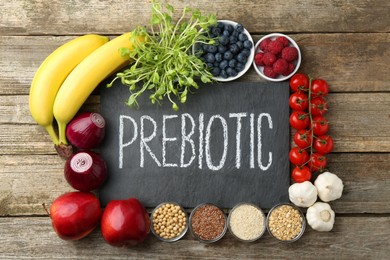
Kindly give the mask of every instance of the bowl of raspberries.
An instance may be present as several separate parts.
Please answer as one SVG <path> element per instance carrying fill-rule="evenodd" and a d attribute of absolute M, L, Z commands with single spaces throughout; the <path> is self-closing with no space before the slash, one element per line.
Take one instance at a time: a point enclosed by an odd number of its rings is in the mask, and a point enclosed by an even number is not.
<path fill-rule="evenodd" d="M 280 33 L 272 33 L 261 38 L 256 44 L 254 48 L 255 49 L 255 53 L 253 61 L 253 65 L 257 73 L 263 78 L 270 81 L 283 81 L 288 79 L 296 73 L 301 63 L 301 52 L 296 42 L 288 36 Z"/>
<path fill-rule="evenodd" d="M 254 56 L 254 43 L 250 34 L 243 26 L 243 25 L 233 21 L 227 20 L 218 20 L 218 23 L 214 26 L 209 27 L 208 33 L 211 39 L 215 39 L 215 44 L 207 44 L 201 43 L 194 46 L 193 51 L 207 66 L 208 70 L 212 73 L 214 80 L 223 82 L 235 80 L 243 75 L 251 66 Z"/>

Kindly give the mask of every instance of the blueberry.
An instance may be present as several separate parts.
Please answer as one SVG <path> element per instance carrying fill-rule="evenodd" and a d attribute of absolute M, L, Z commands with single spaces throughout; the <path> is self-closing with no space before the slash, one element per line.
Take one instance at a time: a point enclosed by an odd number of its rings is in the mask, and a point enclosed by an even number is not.
<path fill-rule="evenodd" d="M 214 67 L 213 63 L 206 63 L 207 67 L 211 69 L 212 68 Z"/>
<path fill-rule="evenodd" d="M 226 70 L 227 75 L 233 77 L 237 76 L 237 71 L 235 69 L 228 67 Z"/>
<path fill-rule="evenodd" d="M 219 76 L 221 71 L 219 67 L 214 67 L 211 71 L 212 75 L 215 76 Z"/>
<path fill-rule="evenodd" d="M 243 49 L 241 52 L 244 56 L 249 57 L 251 52 L 250 51 L 249 49 Z"/>
<path fill-rule="evenodd" d="M 208 50 L 209 53 L 216 53 L 218 51 L 218 47 L 214 45 L 209 45 Z"/>
<path fill-rule="evenodd" d="M 237 72 L 241 72 L 243 69 L 244 71 L 245 65 L 242 63 L 238 62 L 236 65 L 235 69 Z"/>
<path fill-rule="evenodd" d="M 225 24 L 224 29 L 224 30 L 230 32 L 228 33 L 232 33 L 234 31 L 234 27 L 233 26 L 229 24 Z"/>
<path fill-rule="evenodd" d="M 209 45 L 205 44 L 201 47 L 203 47 L 203 51 L 206 53 L 210 52 L 208 51 L 209 49 Z"/>
<path fill-rule="evenodd" d="M 231 35 L 238 38 L 239 34 L 239 32 L 235 30 Z"/>
<path fill-rule="evenodd" d="M 229 61 L 229 67 L 234 68 L 236 67 L 237 61 L 234 59 L 233 59 Z"/>
<path fill-rule="evenodd" d="M 220 63 L 216 61 L 213 63 L 213 67 L 219 67 Z"/>
<path fill-rule="evenodd" d="M 227 45 L 229 42 L 229 38 L 227 36 L 223 35 L 222 34 L 219 38 L 219 43 L 222 45 Z"/>
<path fill-rule="evenodd" d="M 237 24 L 235 29 L 236 29 L 237 32 L 242 33 L 244 30 L 244 28 L 242 24 Z"/>
<path fill-rule="evenodd" d="M 238 46 L 239 50 L 242 50 L 244 48 L 243 43 L 242 41 L 237 41 L 236 45 Z"/>
<path fill-rule="evenodd" d="M 220 22 L 217 22 L 217 27 L 221 29 L 224 29 L 224 23 Z"/>
<path fill-rule="evenodd" d="M 231 60 L 233 58 L 233 54 L 229 51 L 226 51 L 224 54 L 224 59 L 227 60 Z"/>
<path fill-rule="evenodd" d="M 253 46 L 251 41 L 250 40 L 246 40 L 245 42 L 244 40 L 244 48 L 249 49 L 253 48 L 251 47 Z"/>
<path fill-rule="evenodd" d="M 211 31 L 212 33 L 213 34 L 217 36 L 219 36 L 221 33 L 221 29 L 217 27 L 213 27 Z"/>
<path fill-rule="evenodd" d="M 222 61 L 223 57 L 222 53 L 219 53 L 219 52 L 215 54 L 215 60 L 218 62 Z"/>
<path fill-rule="evenodd" d="M 220 73 L 220 75 L 221 77 L 226 79 L 227 77 L 228 79 L 228 76 L 225 70 L 221 70 Z"/>
<path fill-rule="evenodd" d="M 224 36 L 229 37 L 231 35 L 229 31 L 225 30 L 222 32 L 223 37 Z"/>
<path fill-rule="evenodd" d="M 244 41 L 248 40 L 248 36 L 246 34 L 242 33 L 240 33 L 238 37 L 240 41 L 244 42 Z"/>
<path fill-rule="evenodd" d="M 229 49 L 231 53 L 235 54 L 239 52 L 239 46 L 238 48 L 237 44 L 233 44 L 229 46 Z"/>
<path fill-rule="evenodd" d="M 246 63 L 247 59 L 247 58 L 242 52 L 240 53 L 236 56 L 237 61 L 242 63 Z"/>
<path fill-rule="evenodd" d="M 209 63 L 214 63 L 215 62 L 215 58 L 213 54 L 211 53 L 207 53 L 205 57 L 206 57 L 206 62 Z"/>
<path fill-rule="evenodd" d="M 218 52 L 222 54 L 224 54 L 225 53 L 227 48 L 225 46 L 221 45 L 219 45 L 218 48 Z"/>
<path fill-rule="evenodd" d="M 224 60 L 220 62 L 219 68 L 222 70 L 224 70 L 227 66 L 228 68 L 228 61 L 226 60 Z"/>
<path fill-rule="evenodd" d="M 237 37 L 231 36 L 230 35 L 229 40 L 230 44 L 233 44 L 237 42 L 238 41 Z"/>

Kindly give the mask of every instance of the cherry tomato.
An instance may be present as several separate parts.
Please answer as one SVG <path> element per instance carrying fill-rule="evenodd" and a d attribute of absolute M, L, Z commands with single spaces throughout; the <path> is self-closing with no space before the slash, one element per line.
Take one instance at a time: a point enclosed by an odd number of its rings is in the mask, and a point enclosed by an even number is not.
<path fill-rule="evenodd" d="M 328 85 L 326 81 L 322 79 L 316 79 L 312 81 L 311 88 L 311 96 L 314 97 L 326 96 L 328 93 L 328 89 L 329 89 Z"/>
<path fill-rule="evenodd" d="M 298 74 L 293 75 L 290 80 L 290 86 L 291 90 L 295 92 L 308 91 L 310 81 L 308 76 L 304 74 L 296 73 Z"/>
<path fill-rule="evenodd" d="M 328 108 L 326 100 L 321 97 L 319 97 L 311 99 L 311 112 L 312 116 L 320 116 L 324 115 L 327 111 Z"/>
<path fill-rule="evenodd" d="M 316 138 L 315 138 L 313 146 L 316 151 L 320 154 L 326 154 L 330 153 L 333 149 L 334 145 L 334 142 L 332 138 L 328 135 L 323 135 Z"/>
<path fill-rule="evenodd" d="M 321 116 L 317 116 L 313 118 L 312 125 L 313 131 L 315 136 L 319 136 L 324 135 L 328 132 L 329 128 L 329 124 L 327 119 L 325 117 Z"/>
<path fill-rule="evenodd" d="M 310 181 L 312 174 L 309 168 L 306 166 L 298 167 L 297 165 L 297 167 L 293 169 L 292 173 L 292 177 L 295 182 L 300 183 L 306 181 Z"/>
<path fill-rule="evenodd" d="M 289 103 L 290 106 L 293 110 L 302 111 L 307 109 L 309 104 L 307 95 L 303 93 L 295 93 L 290 96 Z"/>
<path fill-rule="evenodd" d="M 291 127 L 295 129 L 300 130 L 308 128 L 308 127 L 310 123 L 310 119 L 307 113 L 303 111 L 293 111 L 291 115 L 289 120 Z"/>
<path fill-rule="evenodd" d="M 294 141 L 297 146 L 302 149 L 305 149 L 311 146 L 312 142 L 312 135 L 310 130 L 309 130 L 301 129 L 303 130 L 298 130 L 294 135 Z"/>
<path fill-rule="evenodd" d="M 318 153 L 314 153 L 310 156 L 310 160 L 308 164 L 310 169 L 310 170 L 315 171 L 322 171 L 326 168 L 327 164 L 327 159 L 325 155 L 322 155 Z"/>
<path fill-rule="evenodd" d="M 300 166 L 304 164 L 309 161 L 309 156 L 307 151 L 299 148 L 300 147 L 295 147 L 290 150 L 289 155 L 290 162 L 295 165 Z"/>

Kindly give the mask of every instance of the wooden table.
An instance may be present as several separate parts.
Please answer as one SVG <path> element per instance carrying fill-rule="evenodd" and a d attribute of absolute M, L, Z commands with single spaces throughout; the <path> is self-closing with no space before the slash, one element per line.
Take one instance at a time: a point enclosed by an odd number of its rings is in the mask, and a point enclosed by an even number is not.
<path fill-rule="evenodd" d="M 330 134 L 335 138 L 335 148 L 329 159 L 329 170 L 340 176 L 346 185 L 342 199 L 330 203 L 336 212 L 336 221 L 333 231 L 324 233 L 313 231 L 310 227 L 298 242 L 291 244 L 283 244 L 276 241 L 267 234 L 255 243 L 239 243 L 229 234 L 218 243 L 208 246 L 197 242 L 188 234 L 179 242 L 170 244 L 161 242 L 150 235 L 144 244 L 134 248 L 114 248 L 103 242 L 99 227 L 88 237 L 78 242 L 66 242 L 58 238 L 51 227 L 51 221 L 42 208 L 42 203 L 50 204 L 58 195 L 71 190 L 63 176 L 63 160 L 58 157 L 46 132 L 32 120 L 28 107 L 28 98 L 30 83 L 40 63 L 56 48 L 74 37 L 88 33 L 97 33 L 114 37 L 132 29 L 137 25 L 147 25 L 150 12 L 150 2 L 142 0 L 131 1 L 119 0 L 60 1 L 0 0 L 0 33 L 0 259 L 43 258 L 47 259 L 64 258 L 84 259 L 97 257 L 110 259 L 125 258 L 252 258 L 361 258 L 381 259 L 388 258 L 390 251 L 390 53 L 390 2 L 386 0 L 344 1 L 340 0 L 320 1 L 313 0 L 237 1 L 170 1 L 178 10 L 186 6 L 197 7 L 205 12 L 214 11 L 220 19 L 228 19 L 241 22 L 252 34 L 255 41 L 267 33 L 278 32 L 286 33 L 297 41 L 303 53 L 303 62 L 300 71 L 326 79 L 331 86 L 328 118 L 331 123 Z M 84 109 L 98 107 L 99 96 L 91 96 Z M 243 80 L 260 81 L 252 68 Z"/>

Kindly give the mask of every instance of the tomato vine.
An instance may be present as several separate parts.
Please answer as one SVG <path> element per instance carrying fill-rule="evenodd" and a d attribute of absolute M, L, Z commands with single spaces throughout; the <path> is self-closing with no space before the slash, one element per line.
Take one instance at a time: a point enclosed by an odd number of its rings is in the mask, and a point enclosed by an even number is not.
<path fill-rule="evenodd" d="M 291 176 L 295 182 L 302 182 L 311 180 L 313 172 L 323 172 L 327 165 L 327 160 L 326 155 L 332 151 L 334 145 L 332 137 L 327 134 L 329 127 L 329 122 L 324 116 L 328 109 L 327 101 L 323 98 L 329 93 L 329 87 L 326 81 L 322 79 L 313 79 L 305 74 L 299 73 L 293 76 L 290 80 L 290 88 L 292 91 L 289 102 L 289 105 L 292 111 L 290 117 L 290 124 L 292 128 L 296 130 L 294 137 L 294 142 L 297 147 L 292 147 L 289 154 L 290 162 L 296 166 L 292 171 Z"/>

